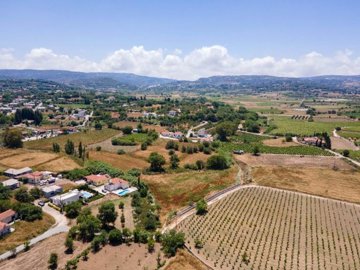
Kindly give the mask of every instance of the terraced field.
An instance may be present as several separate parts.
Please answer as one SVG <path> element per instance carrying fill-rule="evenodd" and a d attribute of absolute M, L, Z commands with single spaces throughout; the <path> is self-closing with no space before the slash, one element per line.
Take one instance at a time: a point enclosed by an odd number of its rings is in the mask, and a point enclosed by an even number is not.
<path fill-rule="evenodd" d="M 178 229 L 186 233 L 188 248 L 200 259 L 215 269 L 356 269 L 360 269 L 360 205 L 352 204 L 302 194 L 263 187 L 249 187 L 237 191 L 210 206 L 207 214 L 203 216 L 192 215 L 178 225 Z M 203 248 L 195 249 L 195 241 L 199 241 L 203 244 Z"/>

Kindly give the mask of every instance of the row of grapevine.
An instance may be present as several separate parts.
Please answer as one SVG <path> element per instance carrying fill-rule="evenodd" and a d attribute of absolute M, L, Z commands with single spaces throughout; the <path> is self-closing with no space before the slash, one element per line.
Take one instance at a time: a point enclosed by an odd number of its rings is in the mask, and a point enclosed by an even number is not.
<path fill-rule="evenodd" d="M 235 192 L 209 207 L 209 212 L 204 216 L 193 215 L 178 225 L 178 229 L 185 232 L 187 236 L 187 246 L 201 259 L 216 269 L 356 269 L 360 269 L 360 206 L 286 191 L 282 191 L 264 187 L 250 187 Z M 203 248 L 195 249 L 195 242 L 202 242 Z"/>

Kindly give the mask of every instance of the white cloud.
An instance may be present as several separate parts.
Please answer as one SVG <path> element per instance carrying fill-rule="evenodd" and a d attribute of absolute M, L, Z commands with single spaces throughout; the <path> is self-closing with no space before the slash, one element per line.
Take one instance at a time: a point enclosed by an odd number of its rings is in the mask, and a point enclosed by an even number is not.
<path fill-rule="evenodd" d="M 297 58 L 283 58 L 277 59 L 271 56 L 259 57 L 249 59 L 237 58 L 231 55 L 224 46 L 216 45 L 196 49 L 185 55 L 179 48 L 170 53 L 163 49 L 147 50 L 142 46 L 135 46 L 130 49 L 120 49 L 110 54 L 98 62 L 64 54 L 59 54 L 47 48 L 34 48 L 22 57 L 16 57 L 13 50 L 6 48 L 0 49 L 0 68 L 29 69 L 58 69 L 78 71 L 87 71 L 128 72 L 137 74 L 190 80 L 213 75 L 240 75 L 244 74 L 251 75 L 300 76 L 309 76 L 331 74 L 351 75 L 360 74 L 360 57 L 355 57 L 351 51 L 345 50 L 337 52 L 332 56 L 326 56 L 318 52 L 314 51 Z"/>

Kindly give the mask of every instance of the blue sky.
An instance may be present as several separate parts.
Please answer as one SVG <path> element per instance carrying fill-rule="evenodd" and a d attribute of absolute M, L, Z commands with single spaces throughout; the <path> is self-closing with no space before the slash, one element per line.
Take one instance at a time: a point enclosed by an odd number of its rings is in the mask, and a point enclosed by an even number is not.
<path fill-rule="evenodd" d="M 356 73 L 360 48 L 360 36 L 358 32 L 360 28 L 360 1 L 309 0 L 295 1 L 278 0 L 248 1 L 213 1 L 209 0 L 179 1 L 118 1 L 64 0 L 60 1 L 50 0 L 32 0 L 22 1 L 1 1 L 0 24 L 0 47 L 7 55 L 0 57 L 0 67 L 22 67 L 49 68 L 49 63 L 39 66 L 20 64 L 27 61 L 26 54 L 37 48 L 45 48 L 53 54 L 80 58 L 90 64 L 90 68 L 69 65 L 71 69 L 122 71 L 138 71 L 146 75 L 144 70 L 134 68 L 134 62 L 129 66 L 122 64 L 105 67 L 100 65 L 105 59 L 121 49 L 129 51 L 135 46 L 143 46 L 144 51 L 161 51 L 163 59 L 169 54 L 179 55 L 182 61 L 195 50 L 216 45 L 221 46 L 232 59 L 242 58 L 249 61 L 253 59 L 271 57 L 278 61 L 283 58 L 299 61 L 308 54 L 315 52 L 327 59 L 334 59 L 339 52 L 349 54 L 353 65 L 345 71 L 333 70 L 338 73 Z M 312 75 L 292 70 L 288 75 Z M 230 73 L 225 70 L 213 70 L 213 74 Z M 158 72 L 154 75 L 172 76 L 172 74 Z M 9 53 L 14 63 L 10 64 Z M 234 72 L 244 71 L 237 68 Z M 208 75 L 199 73 L 195 76 Z M 175 49 L 181 49 L 181 54 Z"/>

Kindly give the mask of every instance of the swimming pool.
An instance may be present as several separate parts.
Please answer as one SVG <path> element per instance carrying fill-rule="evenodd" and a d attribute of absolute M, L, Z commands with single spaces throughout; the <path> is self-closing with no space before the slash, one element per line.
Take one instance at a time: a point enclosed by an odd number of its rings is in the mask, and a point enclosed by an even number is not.
<path fill-rule="evenodd" d="M 87 199 L 92 198 L 90 197 L 95 196 L 93 194 L 87 191 L 81 191 L 80 194 L 81 192 L 81 197 Z"/>
<path fill-rule="evenodd" d="M 124 196 L 126 195 L 134 192 L 138 190 L 137 189 L 136 187 L 130 187 L 126 189 L 119 189 L 112 192 L 112 193 L 117 195 L 120 196 Z"/>
<path fill-rule="evenodd" d="M 117 194 L 120 196 L 123 196 L 129 193 L 129 190 L 123 190 L 121 192 L 120 190 Z"/>

